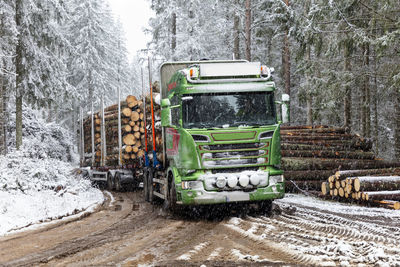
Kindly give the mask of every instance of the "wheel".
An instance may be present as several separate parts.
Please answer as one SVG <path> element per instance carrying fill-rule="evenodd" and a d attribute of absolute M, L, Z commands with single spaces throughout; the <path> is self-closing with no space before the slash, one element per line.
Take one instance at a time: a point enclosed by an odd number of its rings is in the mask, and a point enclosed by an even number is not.
<path fill-rule="evenodd" d="M 273 203 L 272 205 L 272 200 L 265 200 L 260 203 L 260 212 L 261 212 L 266 215 L 271 215 L 272 209 Z"/>
<path fill-rule="evenodd" d="M 153 180 L 153 172 L 154 171 L 150 170 L 149 169 L 147 178 L 148 188 L 148 199 L 149 199 L 148 201 L 152 203 L 154 200 L 154 196 L 153 191 L 154 193 Z"/>
<path fill-rule="evenodd" d="M 148 172 L 146 169 L 144 172 L 143 182 L 143 186 L 144 196 L 145 201 L 149 202 L 150 201 L 149 198 L 149 189 L 148 176 Z"/>
<path fill-rule="evenodd" d="M 112 173 L 108 173 L 107 176 L 107 189 L 111 191 L 115 188 L 114 187 Z"/>
<path fill-rule="evenodd" d="M 115 175 L 115 190 L 119 192 L 119 190 L 120 192 L 122 188 L 121 187 L 121 173 L 117 172 Z"/>
<path fill-rule="evenodd" d="M 169 177 L 168 187 L 167 198 L 164 203 L 164 205 L 165 209 L 166 209 L 173 212 L 176 211 L 177 207 L 176 200 L 176 191 L 174 179 L 173 177 Z"/>

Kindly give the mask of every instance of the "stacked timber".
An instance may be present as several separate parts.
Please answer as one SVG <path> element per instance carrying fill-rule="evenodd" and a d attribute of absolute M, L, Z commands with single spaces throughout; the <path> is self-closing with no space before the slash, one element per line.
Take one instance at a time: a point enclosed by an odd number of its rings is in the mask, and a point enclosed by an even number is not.
<path fill-rule="evenodd" d="M 94 123 L 95 139 L 94 164 L 92 164 L 92 119 L 91 115 L 84 119 L 84 132 L 85 150 L 86 154 L 85 161 L 86 166 L 101 166 L 101 160 L 104 156 L 104 164 L 110 166 L 116 166 L 119 162 L 119 157 L 121 157 L 121 164 L 126 165 L 132 164 L 136 161 L 143 158 L 145 154 L 147 144 L 150 160 L 153 156 L 153 147 L 155 145 L 156 157 L 162 162 L 162 136 L 160 98 L 158 83 L 153 83 L 153 100 L 152 102 L 150 94 L 145 96 L 146 105 L 135 96 L 129 95 L 125 100 L 120 102 L 120 116 L 118 110 L 118 104 L 112 105 L 104 109 L 104 126 L 105 138 L 102 142 L 101 134 L 102 120 L 102 113 L 100 110 L 93 115 Z M 153 115 L 155 120 L 154 129 L 154 135 L 153 134 L 152 119 Z M 121 134 L 121 154 L 119 147 L 119 134 Z M 118 130 L 119 118 L 121 122 L 121 131 Z M 105 140 L 106 151 L 103 150 Z M 151 107 L 153 103 L 153 113 Z M 154 137 L 154 145 L 153 144 L 153 135 Z"/>
<path fill-rule="evenodd" d="M 84 161 L 88 167 L 91 162 L 92 162 L 92 157 L 93 155 L 96 160 L 97 155 L 100 153 L 98 144 L 99 145 L 101 142 L 101 121 L 100 117 L 98 113 L 97 113 L 93 115 L 93 122 L 92 119 L 92 115 L 90 115 L 85 119 L 83 123 L 84 137 L 84 154 L 85 158 Z M 94 145 L 94 151 L 92 148 L 92 135 L 95 137 L 93 137 Z"/>
<path fill-rule="evenodd" d="M 121 154 L 119 152 L 118 112 L 118 104 L 116 104 L 106 108 L 105 111 L 110 112 L 105 117 L 105 126 L 107 151 L 106 164 L 109 165 L 118 165 L 119 157 L 121 155 L 121 163 L 125 165 L 131 163 L 135 160 L 142 157 L 144 154 L 142 147 L 144 145 L 141 140 L 144 133 L 143 106 L 143 102 L 137 99 L 135 96 L 129 95 L 126 99 L 120 103 L 121 109 L 120 119 L 121 121 Z"/>
<path fill-rule="evenodd" d="M 104 115 L 105 143 L 106 151 L 103 152 L 103 145 L 101 136 L 102 112 L 99 111 L 94 114 L 95 134 L 95 161 L 94 166 L 100 166 L 102 157 L 106 157 L 104 159 L 106 165 L 117 165 L 119 160 L 119 119 L 121 122 L 121 160 L 122 164 L 129 164 L 134 160 L 143 156 L 144 152 L 142 148 L 142 136 L 144 136 L 144 127 L 143 102 L 139 100 L 134 96 L 130 95 L 125 100 L 120 102 L 120 107 L 121 113 L 118 112 L 118 104 L 112 105 L 104 109 Z M 86 124 L 91 124 L 91 116 L 84 119 L 84 127 L 85 149 L 89 154 L 91 150 L 91 126 L 86 127 Z M 87 166 L 92 166 L 91 159 L 85 160 Z"/>
<path fill-rule="evenodd" d="M 351 134 L 347 129 L 341 128 L 334 128 L 326 126 L 281 126 L 281 143 L 282 165 L 286 180 L 286 192 L 295 192 L 305 190 L 319 191 L 321 187 L 321 183 L 327 180 L 329 176 L 339 170 L 349 170 L 372 169 L 396 167 L 400 166 L 400 163 L 384 161 L 376 158 L 373 152 L 371 152 L 372 144 L 370 140 L 363 138 L 356 134 Z"/>
<path fill-rule="evenodd" d="M 400 168 L 384 168 L 382 169 L 348 170 L 342 171 L 337 171 L 334 175 L 329 176 L 328 180 L 321 184 L 321 194 L 326 197 L 339 200 L 355 201 L 372 205 L 376 205 L 394 209 L 400 209 Z"/>

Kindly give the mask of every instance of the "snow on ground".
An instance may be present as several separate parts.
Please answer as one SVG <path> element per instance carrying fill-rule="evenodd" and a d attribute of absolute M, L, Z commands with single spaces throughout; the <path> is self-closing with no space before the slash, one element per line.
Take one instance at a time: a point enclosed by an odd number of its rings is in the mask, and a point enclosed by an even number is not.
<path fill-rule="evenodd" d="M 28 226 L 75 214 L 79 212 L 92 209 L 98 204 L 104 202 L 104 197 L 101 191 L 93 187 L 89 180 L 73 173 L 77 165 L 68 161 L 77 157 L 72 150 L 72 140 L 67 131 L 55 123 L 47 123 L 31 110 L 27 108 L 24 114 L 24 132 L 23 145 L 20 152 L 13 149 L 15 140 L 14 136 L 9 137 L 11 152 L 6 156 L 0 156 L 0 236 Z"/>
<path fill-rule="evenodd" d="M 360 206 L 354 204 L 346 203 L 342 203 L 335 201 L 329 201 L 321 199 L 314 197 L 307 196 L 299 194 L 285 194 L 285 198 L 281 199 L 275 201 L 275 203 L 282 204 L 289 204 L 301 205 L 305 207 L 309 207 L 332 212 L 352 215 L 367 216 L 378 216 L 383 219 L 383 218 L 400 219 L 400 211 L 381 208 L 366 207 Z"/>

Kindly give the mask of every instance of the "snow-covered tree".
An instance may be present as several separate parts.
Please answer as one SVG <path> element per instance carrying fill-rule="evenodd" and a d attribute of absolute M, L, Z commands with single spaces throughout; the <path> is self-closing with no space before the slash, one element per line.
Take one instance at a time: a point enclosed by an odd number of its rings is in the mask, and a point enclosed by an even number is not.
<path fill-rule="evenodd" d="M 15 80 L 13 58 L 15 54 L 15 49 L 17 38 L 17 31 L 14 16 L 15 12 L 14 1 L 5 0 L 0 2 L 0 154 L 5 154 L 7 151 L 7 142 L 6 137 L 7 130 L 6 128 L 8 117 L 7 107 L 9 102 L 10 87 Z"/>

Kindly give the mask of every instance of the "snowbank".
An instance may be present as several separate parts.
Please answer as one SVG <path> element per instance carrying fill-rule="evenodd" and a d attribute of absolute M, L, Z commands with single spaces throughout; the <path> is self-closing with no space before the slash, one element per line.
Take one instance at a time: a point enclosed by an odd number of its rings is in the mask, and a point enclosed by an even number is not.
<path fill-rule="evenodd" d="M 47 123 L 28 109 L 28 117 L 24 112 L 24 144 L 20 152 L 12 149 L 15 138 L 10 137 L 10 153 L 6 156 L 0 156 L 0 236 L 28 226 L 74 214 L 92 209 L 105 200 L 101 191 L 93 187 L 89 180 L 83 178 L 79 175 L 74 174 L 75 165 L 69 161 L 76 159 L 76 155 L 73 153 L 71 137 L 65 129 L 54 123 Z"/>

